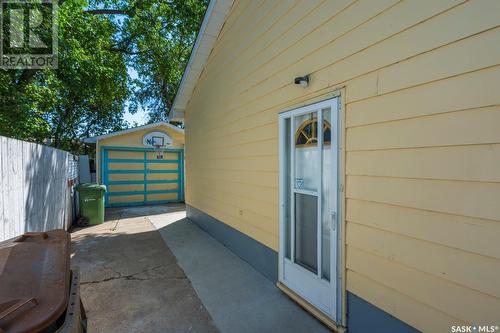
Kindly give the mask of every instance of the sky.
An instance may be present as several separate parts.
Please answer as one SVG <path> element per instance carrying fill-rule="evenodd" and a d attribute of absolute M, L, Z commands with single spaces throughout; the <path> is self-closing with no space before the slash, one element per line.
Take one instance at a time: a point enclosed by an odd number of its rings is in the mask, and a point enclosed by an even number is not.
<path fill-rule="evenodd" d="M 124 118 L 131 126 L 136 121 L 138 126 L 146 124 L 147 120 L 147 115 L 145 111 L 141 108 L 134 114 L 131 114 L 128 110 L 128 105 L 126 105 L 126 111 L 124 117 Z M 129 75 L 132 79 L 136 79 L 138 77 L 137 73 L 133 68 L 129 67 L 128 68 L 127 70 Z"/>
<path fill-rule="evenodd" d="M 138 126 L 146 124 L 147 120 L 147 116 L 145 112 L 143 110 L 139 110 L 134 114 L 129 113 L 128 110 L 125 112 L 124 119 L 131 125 L 135 122 L 136 122 Z"/>

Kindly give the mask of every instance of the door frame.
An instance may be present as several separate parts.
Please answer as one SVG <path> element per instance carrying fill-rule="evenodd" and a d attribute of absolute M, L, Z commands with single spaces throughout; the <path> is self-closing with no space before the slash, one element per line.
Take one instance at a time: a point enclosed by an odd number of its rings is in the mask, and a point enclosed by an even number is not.
<path fill-rule="evenodd" d="M 178 153 L 178 158 L 176 161 L 162 160 L 161 163 L 173 163 L 177 165 L 177 180 L 168 182 L 177 184 L 177 190 L 163 190 L 151 191 L 147 189 L 147 185 L 155 182 L 144 179 L 143 181 L 116 181 L 113 183 L 122 185 L 135 183 L 139 182 L 144 185 L 144 191 L 137 191 L 142 193 L 136 193 L 135 191 L 127 192 L 119 192 L 125 195 L 144 194 L 144 201 L 141 202 L 109 203 L 109 188 L 108 169 L 109 163 L 130 163 L 130 159 L 124 159 L 120 162 L 118 158 L 110 161 L 108 155 L 109 151 L 126 151 L 144 153 L 143 158 L 133 162 L 144 163 L 143 175 L 150 173 L 147 169 L 147 164 L 152 163 L 160 163 L 159 161 L 151 162 L 146 156 L 146 152 L 155 152 L 154 148 L 129 147 L 115 146 L 100 146 L 100 157 L 99 162 L 100 176 L 100 183 L 105 185 L 108 189 L 105 193 L 105 207 L 135 206 L 139 205 L 173 203 L 184 202 L 184 149 L 180 148 L 167 148 L 163 150 L 167 153 Z M 147 199 L 147 194 L 156 194 L 158 193 L 177 193 L 177 200 L 160 200 L 152 201 Z M 121 172 L 127 174 L 138 173 L 133 170 L 130 172 Z"/>
<path fill-rule="evenodd" d="M 336 272 L 336 309 L 334 317 L 330 319 L 338 325 L 346 326 L 346 316 L 345 262 L 345 190 L 345 171 L 345 107 L 344 103 L 345 89 L 341 89 L 306 102 L 279 113 L 278 125 L 279 129 L 279 231 L 278 276 L 278 283 L 284 283 L 285 245 L 285 238 L 281 236 L 285 234 L 285 220 L 284 215 L 285 203 L 284 199 L 285 191 L 285 158 L 284 126 L 281 125 L 285 118 L 302 114 L 307 113 L 331 104 L 333 99 L 337 98 L 338 109 L 337 120 L 338 159 L 337 170 L 337 179 L 338 183 L 337 196 L 337 214 L 336 218 L 337 236 L 337 244 L 336 249 L 332 250 L 332 255 L 335 251 L 337 257 Z M 303 301 L 315 308 L 319 312 L 324 313 L 305 300 Z"/>

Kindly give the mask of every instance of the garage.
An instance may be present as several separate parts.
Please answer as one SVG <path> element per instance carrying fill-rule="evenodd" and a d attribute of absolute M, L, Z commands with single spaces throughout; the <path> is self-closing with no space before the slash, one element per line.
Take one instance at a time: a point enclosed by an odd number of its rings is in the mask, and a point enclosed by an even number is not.
<path fill-rule="evenodd" d="M 169 123 L 159 122 L 85 139 L 86 144 L 96 144 L 96 166 L 98 183 L 106 185 L 105 203 L 106 207 L 128 206 L 152 204 L 160 204 L 184 201 L 184 130 Z"/>

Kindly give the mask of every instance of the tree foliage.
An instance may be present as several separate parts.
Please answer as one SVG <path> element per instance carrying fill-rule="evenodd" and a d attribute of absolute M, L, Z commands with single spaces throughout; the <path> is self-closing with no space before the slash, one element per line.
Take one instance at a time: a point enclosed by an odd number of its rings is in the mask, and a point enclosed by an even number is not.
<path fill-rule="evenodd" d="M 58 19 L 59 35 L 58 68 L 53 70 L 0 70 L 0 134 L 30 141 L 43 142 L 47 140 L 56 147 L 78 152 L 82 138 L 121 129 L 129 125 L 122 119 L 127 106 L 133 112 L 141 107 L 148 112 L 150 121 L 166 120 L 208 0 L 107 0 L 103 1 L 65 0 L 59 4 Z M 130 78 L 128 68 L 132 68 L 138 73 L 138 78 Z"/>
<path fill-rule="evenodd" d="M 131 106 L 132 110 L 141 107 L 148 111 L 150 123 L 168 119 L 168 112 L 171 108 L 177 87 L 189 57 L 199 25 L 207 4 L 205 0 L 175 0 L 167 1 L 143 0 L 135 3 L 130 9 L 131 14 L 123 19 L 120 46 L 124 48 L 127 63 L 137 71 L 139 77 L 132 82 L 133 96 Z"/>

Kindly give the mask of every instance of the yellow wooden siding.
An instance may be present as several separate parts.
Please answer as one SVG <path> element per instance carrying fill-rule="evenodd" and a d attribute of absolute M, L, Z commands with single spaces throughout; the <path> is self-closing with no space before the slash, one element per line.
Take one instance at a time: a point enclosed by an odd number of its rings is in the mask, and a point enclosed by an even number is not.
<path fill-rule="evenodd" d="M 321 1 L 235 1 L 186 110 L 186 199 L 188 203 L 278 251 L 278 113 L 345 87 L 346 143 L 346 195 L 347 289 L 422 331 L 431 332 L 449 331 L 451 324 L 491 322 L 498 319 L 500 292 L 499 286 L 500 252 L 495 244 L 500 233 L 500 130 L 500 43 L 500 2 L 495 0 Z M 293 77 L 311 73 L 311 84 L 306 90 L 293 84 Z"/>
<path fill-rule="evenodd" d="M 178 158 L 178 154 L 173 152 L 164 152 L 163 157 L 164 160 L 177 160 Z M 153 160 L 157 158 L 157 153 L 155 152 L 147 152 L 146 155 L 147 159 Z"/>
<path fill-rule="evenodd" d="M 168 183 L 166 184 L 148 184 L 147 189 L 150 190 L 177 190 L 177 184 L 175 183 Z"/>
<path fill-rule="evenodd" d="M 159 125 L 157 126 L 137 131 L 111 137 L 98 141 L 101 146 L 112 146 L 133 147 L 137 147 L 144 148 L 144 145 L 142 144 L 144 135 L 150 132 L 155 131 L 160 131 L 165 133 L 172 138 L 173 142 L 172 147 L 182 148 L 184 143 L 184 134 L 176 130 L 170 128 L 166 126 Z"/>
<path fill-rule="evenodd" d="M 125 169 L 130 170 L 144 170 L 144 162 L 136 163 L 119 163 L 109 162 L 108 165 L 109 170 L 121 170 Z M 130 157 L 128 158 L 132 158 L 134 157 Z"/>
<path fill-rule="evenodd" d="M 366 273 L 366 276 L 375 281 L 383 281 L 384 285 L 400 291 L 404 294 L 421 301 L 434 309 L 447 309 L 447 313 L 452 317 L 467 322 L 494 323 L 498 318 L 497 310 L 500 305 L 500 299 L 476 291 L 458 284 L 450 283 L 446 280 L 423 271 L 416 270 L 411 267 L 397 263 L 391 258 L 384 258 L 349 245 L 347 249 L 348 254 L 347 267 L 354 271 Z M 483 306 L 470 306 L 470 304 L 480 304 Z M 407 283 L 408 279 L 415 282 L 411 284 Z"/>
<path fill-rule="evenodd" d="M 110 192 L 133 191 L 144 191 L 144 185 L 142 184 L 112 184 L 107 187 L 107 191 Z"/>
<path fill-rule="evenodd" d="M 500 231 L 500 224 L 495 221 L 443 213 L 371 201 L 367 201 L 356 199 L 348 199 L 346 220 L 386 231 L 391 231 L 395 233 L 417 239 L 422 239 L 435 243 L 481 255 L 500 258 L 500 247 L 491 246 L 498 238 Z"/>
<path fill-rule="evenodd" d="M 144 200 L 144 196 L 142 195 L 129 195 L 125 196 L 110 196 L 108 199 L 110 204 L 119 203 L 139 202 L 141 202 Z"/>
<path fill-rule="evenodd" d="M 147 198 L 149 202 L 150 201 L 169 200 L 178 200 L 178 194 L 176 193 L 163 193 L 161 194 L 148 194 Z"/>
<path fill-rule="evenodd" d="M 178 177 L 176 173 L 168 173 L 162 174 L 164 173 L 161 173 L 157 174 L 147 174 L 146 177 L 147 180 L 176 180 Z"/>
<path fill-rule="evenodd" d="M 110 158 L 114 158 L 121 159 L 119 158 L 126 159 L 132 158 L 137 159 L 142 159 L 144 155 L 139 152 L 123 151 L 110 151 L 108 157 Z"/>
<path fill-rule="evenodd" d="M 143 180 L 144 177 L 143 174 L 109 174 L 108 176 L 110 181 L 114 181 L 133 180 Z"/>
<path fill-rule="evenodd" d="M 397 318 L 403 318 L 406 323 L 417 328 L 423 332 L 450 332 L 450 322 L 454 325 L 466 325 L 464 321 L 453 317 L 425 303 L 420 302 L 417 298 L 407 295 L 396 289 L 382 284 L 367 276 L 359 273 L 352 269 L 347 271 L 347 289 L 355 294 L 363 297 L 363 299 L 383 309 Z M 410 277 L 410 281 L 414 281 L 414 277 Z"/>
<path fill-rule="evenodd" d="M 500 182 L 500 175 L 497 170 L 500 163 L 500 144 L 478 144 L 476 145 L 468 145 L 440 147 L 430 147 L 403 149 L 397 149 L 354 151 L 349 153 L 346 162 L 349 175 L 374 176 L 380 176 L 435 179 L 495 182 Z"/>

